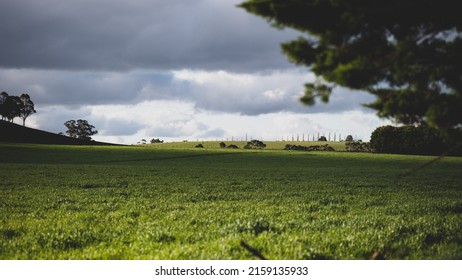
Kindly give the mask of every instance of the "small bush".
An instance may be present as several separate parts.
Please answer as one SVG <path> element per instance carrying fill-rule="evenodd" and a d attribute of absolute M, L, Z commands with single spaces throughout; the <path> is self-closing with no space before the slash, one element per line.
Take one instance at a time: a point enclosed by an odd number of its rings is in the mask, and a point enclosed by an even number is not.
<path fill-rule="evenodd" d="M 224 142 L 220 142 L 220 144 L 219 142 L 220 148 L 226 148 L 226 144 Z"/>
<path fill-rule="evenodd" d="M 225 148 L 234 149 L 239 149 L 239 147 L 233 144 L 229 145 Z"/>
<path fill-rule="evenodd" d="M 243 148 L 246 149 L 262 149 L 266 147 L 266 143 L 265 145 L 262 141 L 256 140 L 254 139 L 247 143 Z"/>
<path fill-rule="evenodd" d="M 197 148 L 204 148 L 203 144 L 198 144 L 194 147 Z"/>
<path fill-rule="evenodd" d="M 318 141 L 324 141 L 322 142 L 327 141 L 327 138 L 324 136 L 320 136 L 322 137 L 319 137 Z"/>
<path fill-rule="evenodd" d="M 346 151 L 351 152 L 370 152 L 372 151 L 369 143 L 364 143 L 360 140 L 356 141 L 351 140 L 353 141 L 346 141 L 345 144 Z"/>

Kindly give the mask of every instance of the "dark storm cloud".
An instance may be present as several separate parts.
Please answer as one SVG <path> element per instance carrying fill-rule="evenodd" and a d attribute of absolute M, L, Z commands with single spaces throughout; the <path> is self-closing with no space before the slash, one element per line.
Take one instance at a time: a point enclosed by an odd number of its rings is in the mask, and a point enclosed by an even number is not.
<path fill-rule="evenodd" d="M 3 0 L 0 9 L 0 35 L 2 39 L 0 46 L 0 68 L 19 68 L 122 71 L 143 68 L 167 70 L 188 68 L 193 69 L 240 71 L 251 71 L 291 66 L 280 52 L 279 43 L 295 37 L 295 32 L 277 30 L 268 26 L 266 22 L 234 6 L 241 0 L 139 0 L 133 1 L 111 0 L 77 0 L 73 1 L 53 0 Z"/>
<path fill-rule="evenodd" d="M 115 119 L 100 118 L 102 119 L 94 119 L 95 126 L 99 128 L 103 134 L 107 135 L 118 136 L 131 135 L 136 134 L 140 130 L 144 128 L 144 125 L 141 123 L 136 121 L 121 119 L 113 118 Z"/>
<path fill-rule="evenodd" d="M 273 29 L 263 20 L 236 7 L 242 0 L 51 0 L 2 0 L 0 6 L 0 90 L 16 95 L 26 92 L 30 94 L 38 109 L 47 106 L 58 106 L 75 109 L 93 105 L 132 105 L 151 100 L 180 100 L 192 104 L 195 110 L 230 113 L 253 116 L 278 112 L 312 113 L 325 112 L 340 112 L 358 109 L 360 103 L 368 103 L 373 99 L 365 93 L 353 94 L 343 89 L 336 91 L 328 105 L 319 103 L 313 107 L 304 107 L 298 100 L 303 90 L 303 84 L 312 81 L 314 75 L 289 63 L 280 50 L 279 44 L 299 36 L 294 31 Z M 137 124 L 129 123 L 117 127 L 108 122 L 101 122 L 100 127 L 107 126 L 107 131 L 114 134 L 133 133 L 141 129 Z M 203 127 L 189 124 L 178 128 L 174 126 L 157 127 L 158 132 L 176 130 L 191 131 L 190 127 L 207 130 Z M 220 131 L 208 132 L 218 136 Z"/>

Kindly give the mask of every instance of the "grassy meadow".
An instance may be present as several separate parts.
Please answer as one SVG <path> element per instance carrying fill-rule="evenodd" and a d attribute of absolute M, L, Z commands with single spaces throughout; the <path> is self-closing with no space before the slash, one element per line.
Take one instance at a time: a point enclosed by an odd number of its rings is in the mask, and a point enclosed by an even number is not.
<path fill-rule="evenodd" d="M 462 158 L 446 157 L 407 176 L 402 175 L 430 161 L 435 157 L 336 152 L 305 152 L 274 150 L 239 150 L 219 149 L 216 143 L 203 149 L 193 149 L 166 144 L 124 147 L 64 146 L 21 144 L 0 144 L 0 259 L 255 259 L 253 255 L 240 245 L 241 239 L 270 259 L 369 259 L 374 252 L 380 252 L 387 259 L 462 259 Z"/>

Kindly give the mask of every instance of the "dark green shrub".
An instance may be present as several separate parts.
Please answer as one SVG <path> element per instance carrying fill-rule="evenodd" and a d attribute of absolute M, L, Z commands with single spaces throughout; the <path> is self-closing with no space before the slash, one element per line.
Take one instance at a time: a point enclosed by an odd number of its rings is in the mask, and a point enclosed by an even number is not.
<path fill-rule="evenodd" d="M 373 150 L 379 153 L 413 154 L 420 155 L 440 155 L 449 151 L 450 147 L 445 142 L 443 137 L 434 129 L 427 127 L 419 126 L 421 127 L 409 126 L 398 127 L 388 126 L 382 126 L 373 131 L 371 135 L 370 145 Z"/>
<path fill-rule="evenodd" d="M 262 149 L 266 147 L 266 143 L 265 145 L 262 141 L 256 140 L 252 140 L 246 144 L 243 148 L 246 149 Z"/>
<path fill-rule="evenodd" d="M 287 150 L 309 151 L 335 151 L 335 149 L 327 144 L 325 145 L 315 145 L 307 146 L 297 145 L 287 144 L 284 149 Z"/>
<path fill-rule="evenodd" d="M 369 143 L 365 143 L 360 140 L 356 141 L 352 141 L 346 141 L 345 144 L 346 151 L 351 152 L 371 152 L 371 148 Z"/>

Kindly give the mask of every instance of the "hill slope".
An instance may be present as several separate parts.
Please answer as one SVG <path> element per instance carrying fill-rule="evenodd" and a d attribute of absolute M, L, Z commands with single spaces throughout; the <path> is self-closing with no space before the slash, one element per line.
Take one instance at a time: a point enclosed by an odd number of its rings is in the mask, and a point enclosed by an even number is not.
<path fill-rule="evenodd" d="M 68 145 L 116 145 L 114 144 L 78 139 L 44 131 L 21 126 L 16 124 L 4 121 L 0 121 L 0 142 L 19 143 L 49 144 Z"/>

